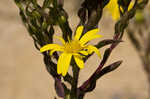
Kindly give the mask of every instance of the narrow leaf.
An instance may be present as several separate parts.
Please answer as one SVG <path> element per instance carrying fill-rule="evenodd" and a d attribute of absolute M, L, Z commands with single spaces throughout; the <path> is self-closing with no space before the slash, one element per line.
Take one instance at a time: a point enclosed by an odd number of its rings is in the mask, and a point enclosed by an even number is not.
<path fill-rule="evenodd" d="M 55 78 L 55 89 L 58 96 L 64 98 L 65 94 L 64 90 L 63 85 L 60 79 Z"/>
<path fill-rule="evenodd" d="M 123 41 L 121 40 L 116 40 L 110 39 L 106 39 L 104 40 L 99 42 L 96 46 L 97 48 L 101 48 L 105 46 L 113 43 L 118 43 Z"/>
<path fill-rule="evenodd" d="M 53 0 L 44 0 L 43 7 L 44 8 L 45 8 L 49 7 L 52 1 Z"/>
<path fill-rule="evenodd" d="M 119 61 L 118 61 L 111 64 L 102 69 L 100 73 L 98 74 L 97 75 L 96 79 L 98 79 L 102 76 L 108 73 L 113 71 L 119 67 L 121 65 L 122 61 L 123 60 Z"/>

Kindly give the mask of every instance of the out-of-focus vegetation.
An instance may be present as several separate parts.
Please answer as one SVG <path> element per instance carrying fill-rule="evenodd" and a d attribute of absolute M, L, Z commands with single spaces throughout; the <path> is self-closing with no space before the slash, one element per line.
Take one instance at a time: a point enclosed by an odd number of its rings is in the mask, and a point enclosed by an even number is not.
<path fill-rule="evenodd" d="M 132 20 L 127 29 L 128 36 L 133 45 L 137 51 L 137 53 L 138 53 L 141 60 L 143 64 L 142 66 L 145 71 L 147 75 L 148 83 L 149 81 L 149 87 L 150 85 L 150 27 L 149 29 L 150 23 L 150 5 L 146 5 L 148 6 L 143 10 L 144 9 L 137 10 L 137 12 L 134 19 Z M 150 89 L 149 90 L 150 92 Z"/>

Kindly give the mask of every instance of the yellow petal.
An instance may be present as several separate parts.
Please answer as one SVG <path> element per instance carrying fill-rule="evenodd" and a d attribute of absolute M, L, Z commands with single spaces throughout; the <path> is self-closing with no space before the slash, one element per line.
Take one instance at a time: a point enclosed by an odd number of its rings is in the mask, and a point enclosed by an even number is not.
<path fill-rule="evenodd" d="M 79 26 L 76 31 L 75 38 L 74 36 L 75 40 L 79 40 L 83 31 L 84 27 L 83 26 Z"/>
<path fill-rule="evenodd" d="M 110 1 L 106 6 L 106 7 L 112 16 L 113 19 L 115 20 L 119 19 L 120 15 L 119 9 L 118 6 L 118 1 L 116 0 L 110 0 Z"/>
<path fill-rule="evenodd" d="M 57 44 L 48 44 L 46 45 L 41 48 L 40 47 L 40 52 L 44 52 L 45 51 L 55 49 L 61 48 L 63 47 Z"/>
<path fill-rule="evenodd" d="M 58 49 L 54 49 L 50 51 L 50 56 L 52 56 L 55 51 L 65 51 L 61 48 L 56 48 Z"/>
<path fill-rule="evenodd" d="M 85 37 L 81 38 L 80 42 L 81 44 L 82 45 L 83 45 L 92 40 L 97 38 L 101 38 L 102 36 L 98 34 L 94 34 L 96 35 L 88 35 Z"/>
<path fill-rule="evenodd" d="M 113 12 L 112 13 L 112 17 L 114 20 L 118 20 L 120 17 L 120 13 L 117 9 L 115 13 L 115 11 Z"/>
<path fill-rule="evenodd" d="M 82 59 L 83 58 L 77 57 L 79 56 L 74 56 L 75 61 L 78 66 L 80 69 L 84 68 L 84 63 Z"/>
<path fill-rule="evenodd" d="M 78 52 L 84 55 L 88 55 L 88 52 L 86 51 L 80 51 Z"/>
<path fill-rule="evenodd" d="M 71 60 L 72 54 L 66 53 L 62 53 L 59 57 L 57 67 L 57 72 L 58 74 L 62 74 L 64 77 L 66 75 L 68 70 L 69 66 Z"/>
<path fill-rule="evenodd" d="M 77 53 L 72 53 L 73 56 L 76 56 L 82 58 L 85 57 Z"/>
<path fill-rule="evenodd" d="M 95 52 L 101 59 L 101 55 L 99 51 L 95 46 L 89 45 L 87 47 L 89 53 L 92 54 L 90 53 Z"/>
<path fill-rule="evenodd" d="M 96 34 L 99 30 L 98 28 L 96 29 L 94 29 L 87 32 L 81 37 L 80 41 L 83 42 L 87 41 L 88 38 Z"/>
<path fill-rule="evenodd" d="M 128 7 L 128 11 L 129 11 L 133 8 L 134 4 L 135 3 L 131 2 L 130 3 Z M 143 0 L 138 0 L 139 2 Z"/>
<path fill-rule="evenodd" d="M 57 73 L 60 74 L 62 73 L 62 69 L 61 68 L 64 61 L 63 60 L 64 56 L 63 58 L 64 54 L 62 53 L 59 57 L 57 65 Z"/>
<path fill-rule="evenodd" d="M 65 55 L 64 56 L 64 66 L 61 68 L 63 68 L 62 75 L 65 76 L 67 74 L 69 67 L 72 56 L 72 54 L 65 53 L 67 54 Z"/>
<path fill-rule="evenodd" d="M 65 40 L 61 37 L 57 36 L 54 37 L 58 39 L 62 42 L 63 46 L 65 44 Z"/>

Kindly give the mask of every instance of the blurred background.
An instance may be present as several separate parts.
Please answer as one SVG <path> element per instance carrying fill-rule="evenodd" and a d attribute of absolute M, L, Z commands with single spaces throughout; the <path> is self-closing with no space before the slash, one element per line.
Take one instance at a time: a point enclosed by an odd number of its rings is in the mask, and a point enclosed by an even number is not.
<path fill-rule="evenodd" d="M 48 73 L 45 68 L 42 55 L 38 52 L 34 46 L 32 38 L 29 36 L 27 31 L 23 25 L 19 16 L 19 11 L 13 0 L 1 0 L 0 3 L 0 62 L 0 95 L 1 99 L 54 99 L 54 97 L 57 97 L 53 87 L 54 83 L 53 79 Z M 85 99 L 148 99 L 148 85 L 146 75 L 142 67 L 142 64 L 140 60 L 136 51 L 128 39 L 126 34 L 123 39 L 124 42 L 120 43 L 120 44 L 113 52 L 107 63 L 107 65 L 115 61 L 124 60 L 120 67 L 116 70 L 104 76 L 99 80 L 95 90 L 93 92 L 89 93 L 85 96 Z M 100 60 L 95 54 L 87 62 L 84 69 L 82 69 L 80 74 L 79 85 L 83 83 L 94 71 L 98 65 Z M 100 30 L 100 34 L 102 34 L 104 39 L 111 39 L 113 35 L 113 27 L 115 23 L 109 16 L 103 16 L 99 26 Z M 75 4 L 75 0 L 65 0 L 66 4 L 65 3 L 65 8 L 69 14 L 70 25 L 74 31 L 79 21 L 76 14 L 78 9 L 75 9 L 80 5 L 76 3 Z M 105 48 L 100 49 L 102 55 Z"/>

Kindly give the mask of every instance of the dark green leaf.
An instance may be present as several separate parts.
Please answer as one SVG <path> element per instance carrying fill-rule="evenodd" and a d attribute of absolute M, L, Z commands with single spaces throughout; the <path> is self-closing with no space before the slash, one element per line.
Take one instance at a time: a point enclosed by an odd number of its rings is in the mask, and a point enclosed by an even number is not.
<path fill-rule="evenodd" d="M 62 83 L 60 79 L 55 78 L 55 89 L 58 96 L 64 98 L 65 94 L 64 88 Z"/>
<path fill-rule="evenodd" d="M 102 41 L 101 40 L 98 44 L 94 45 L 98 48 L 101 48 L 105 46 L 110 44 L 122 42 L 121 40 L 116 40 L 110 39 L 106 39 Z"/>
<path fill-rule="evenodd" d="M 43 7 L 44 8 L 48 8 L 50 5 L 52 1 L 53 0 L 44 0 Z"/>
<path fill-rule="evenodd" d="M 122 61 L 118 61 L 116 62 L 115 62 L 103 68 L 100 73 L 95 76 L 97 76 L 96 79 L 98 79 L 104 75 L 115 70 L 116 69 L 121 65 Z"/>
<path fill-rule="evenodd" d="M 110 55 L 112 50 L 109 48 L 108 47 L 105 51 L 103 58 L 101 63 L 104 64 L 105 64 L 107 60 Z"/>

